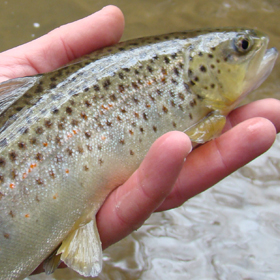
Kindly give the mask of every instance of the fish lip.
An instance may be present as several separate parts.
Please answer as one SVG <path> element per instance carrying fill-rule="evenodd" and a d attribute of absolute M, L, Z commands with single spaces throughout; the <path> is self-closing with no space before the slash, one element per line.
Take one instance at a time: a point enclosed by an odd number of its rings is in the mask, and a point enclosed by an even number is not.
<path fill-rule="evenodd" d="M 273 68 L 275 63 L 278 56 L 278 51 L 275 47 L 268 49 L 265 52 L 259 67 L 258 71 L 256 75 L 259 79 L 258 84 L 257 82 L 252 90 L 255 89 L 260 86 L 263 82 L 269 75 L 271 72 Z"/>

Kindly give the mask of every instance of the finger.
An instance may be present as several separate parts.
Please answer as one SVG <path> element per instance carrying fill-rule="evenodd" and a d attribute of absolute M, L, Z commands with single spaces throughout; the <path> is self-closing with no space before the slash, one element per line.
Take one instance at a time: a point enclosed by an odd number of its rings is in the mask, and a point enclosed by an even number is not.
<path fill-rule="evenodd" d="M 275 139 L 276 133 L 274 125 L 269 120 L 262 118 L 254 118 L 245 121 L 239 124 L 216 139 L 205 144 L 194 150 L 187 158 L 183 168 L 172 191 L 157 211 L 161 211 L 179 206 L 190 198 L 212 186 L 236 170 L 263 153 L 271 147 Z"/>
<path fill-rule="evenodd" d="M 271 98 L 267 98 L 269 99 L 258 100 L 248 104 L 240 107 L 236 109 L 230 113 L 227 119 L 227 122 L 224 131 L 228 130 L 239 123 L 243 122 L 244 120 L 256 117 L 262 117 L 267 119 L 271 121 L 274 125 L 278 133 L 279 131 L 280 133 L 280 120 L 279 116 L 280 108 L 280 100 L 275 99 Z"/>
<path fill-rule="evenodd" d="M 64 25 L 33 41 L 0 54 L 0 81 L 6 80 L 12 78 L 46 72 L 53 70 L 67 63 L 72 60 L 102 47 L 117 43 L 122 34 L 124 26 L 124 20 L 122 12 L 116 6 L 107 6 L 101 10 L 83 19 Z"/>
<path fill-rule="evenodd" d="M 97 223 L 103 247 L 105 248 L 121 239 L 142 225 L 143 223 L 162 202 L 171 190 L 182 167 L 184 160 L 191 148 L 191 144 L 189 139 L 183 132 L 170 132 L 158 139 L 152 146 L 138 169 L 125 184 L 117 188 L 107 199 L 99 211 L 97 217 Z"/>

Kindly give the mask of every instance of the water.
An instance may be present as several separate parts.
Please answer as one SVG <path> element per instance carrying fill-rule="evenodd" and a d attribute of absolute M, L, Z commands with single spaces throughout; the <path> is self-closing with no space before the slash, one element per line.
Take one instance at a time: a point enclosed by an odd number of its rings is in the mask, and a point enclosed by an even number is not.
<path fill-rule="evenodd" d="M 208 280 L 212 279 L 231 280 L 247 280 L 280 279 L 280 171 L 280 137 L 278 136 L 274 146 L 265 154 L 230 176 L 209 190 L 191 199 L 180 208 L 152 215 L 140 229 L 104 252 L 104 270 L 97 279 L 177 279 Z M 30 0 L 20 1 L 0 1 L 0 50 L 4 50 L 28 41 L 41 35 L 60 25 L 85 16 L 108 4 L 114 4 L 122 8 L 126 18 L 126 29 L 123 39 L 148 35 L 208 26 L 243 26 L 257 28 L 269 34 L 272 45 L 280 49 L 280 2 L 276 0 L 250 0 L 246 1 L 222 0 L 213 1 L 201 0 L 157 0 L 153 1 L 141 0 L 130 1 L 126 0 L 106 1 L 102 0 L 44 0 L 38 1 Z M 278 59 L 274 71 L 267 81 L 256 91 L 250 95 L 246 101 L 272 96 L 280 99 L 280 64 Z M 31 280 L 86 279 L 68 269 L 56 270 L 53 276 L 38 275 L 30 276 Z"/>

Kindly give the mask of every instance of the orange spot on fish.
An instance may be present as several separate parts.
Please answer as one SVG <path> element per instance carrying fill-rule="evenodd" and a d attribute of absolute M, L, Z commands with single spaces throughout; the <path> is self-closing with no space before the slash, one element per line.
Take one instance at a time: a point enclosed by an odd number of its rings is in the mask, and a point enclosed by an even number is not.
<path fill-rule="evenodd" d="M 28 170 L 28 172 L 29 174 L 32 170 L 30 167 Z"/>
<path fill-rule="evenodd" d="M 108 107 L 107 107 L 103 105 L 101 105 L 102 108 L 106 110 L 108 110 Z"/>
<path fill-rule="evenodd" d="M 74 135 L 75 135 L 79 132 L 77 130 L 72 130 Z"/>
<path fill-rule="evenodd" d="M 22 179 L 24 179 L 28 176 L 26 175 L 28 174 L 24 173 L 23 172 Z"/>
<path fill-rule="evenodd" d="M 25 217 L 28 218 L 31 216 L 28 214 L 26 214 Z"/>
<path fill-rule="evenodd" d="M 67 136 L 67 138 L 71 138 L 73 135 L 70 133 L 68 133 Z"/>
<path fill-rule="evenodd" d="M 30 164 L 30 168 L 32 169 L 36 167 L 38 165 L 36 164 Z"/>
<path fill-rule="evenodd" d="M 46 143 L 45 141 L 43 144 L 44 147 L 47 147 L 48 145 L 47 141 Z"/>
<path fill-rule="evenodd" d="M 108 105 L 111 109 L 113 106 L 112 104 L 108 104 Z"/>
<path fill-rule="evenodd" d="M 69 173 L 69 169 L 66 169 L 65 171 L 68 175 Z"/>
<path fill-rule="evenodd" d="M 101 136 L 101 138 L 103 141 L 107 138 L 105 136 Z"/>
<path fill-rule="evenodd" d="M 57 194 L 53 195 L 53 199 L 57 199 L 58 194 L 56 193 Z"/>
<path fill-rule="evenodd" d="M 11 183 L 9 187 L 12 189 L 14 189 L 15 185 L 14 183 Z"/>
<path fill-rule="evenodd" d="M 150 85 L 153 83 L 150 81 L 147 82 L 149 86 Z"/>

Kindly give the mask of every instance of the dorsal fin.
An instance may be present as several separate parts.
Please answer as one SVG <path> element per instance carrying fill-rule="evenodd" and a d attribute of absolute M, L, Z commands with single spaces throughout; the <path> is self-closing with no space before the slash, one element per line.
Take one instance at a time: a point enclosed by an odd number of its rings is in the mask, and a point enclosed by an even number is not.
<path fill-rule="evenodd" d="M 0 115 L 10 106 L 17 100 L 40 79 L 41 75 L 37 75 L 35 76 L 31 76 L 13 79 L 0 83 Z"/>

